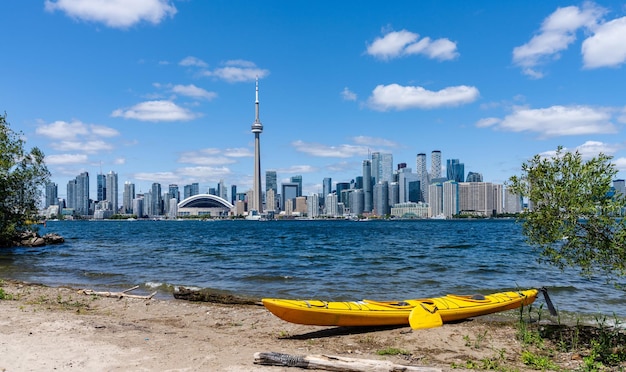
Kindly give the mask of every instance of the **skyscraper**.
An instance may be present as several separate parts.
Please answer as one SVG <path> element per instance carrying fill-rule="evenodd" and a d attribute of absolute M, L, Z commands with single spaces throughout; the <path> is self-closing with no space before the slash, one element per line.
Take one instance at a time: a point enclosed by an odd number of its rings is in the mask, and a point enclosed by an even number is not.
<path fill-rule="evenodd" d="M 372 179 L 371 173 L 372 169 L 371 162 L 368 160 L 363 160 L 363 191 L 364 197 L 363 212 L 372 212 L 373 202 Z"/>
<path fill-rule="evenodd" d="M 106 176 L 101 173 L 97 175 L 97 201 L 102 201 L 107 199 L 106 186 Z"/>
<path fill-rule="evenodd" d="M 89 177 L 88 172 L 84 172 L 76 177 L 75 190 L 75 203 L 74 207 L 77 214 L 85 216 L 89 215 Z"/>
<path fill-rule="evenodd" d="M 328 177 L 327 177 L 323 179 L 322 186 L 322 196 L 320 197 L 320 201 L 321 205 L 325 205 L 325 201 L 327 196 L 332 192 L 332 179 Z"/>
<path fill-rule="evenodd" d="M 437 150 L 433 150 L 431 154 L 431 179 L 441 178 L 441 151 Z"/>
<path fill-rule="evenodd" d="M 58 185 L 52 182 L 48 182 L 46 185 L 45 198 L 45 207 L 47 208 L 52 205 L 58 205 Z"/>
<path fill-rule="evenodd" d="M 178 201 L 176 202 L 180 202 L 180 194 L 179 189 L 177 184 L 170 184 L 168 187 L 168 191 L 171 198 L 174 198 Z"/>
<path fill-rule="evenodd" d="M 428 193 L 429 177 L 427 169 L 427 162 L 425 153 L 418 153 L 416 160 L 416 170 L 417 178 L 420 183 L 419 200 L 411 200 L 417 202 L 417 201 L 428 202 Z"/>
<path fill-rule="evenodd" d="M 298 197 L 303 195 L 303 189 L 302 176 L 300 175 L 295 175 L 297 176 L 292 176 L 290 180 L 291 180 L 292 183 L 296 183 L 298 185 L 297 196 Z"/>
<path fill-rule="evenodd" d="M 447 179 L 453 181 L 460 182 L 464 182 L 465 178 L 464 177 L 464 164 L 460 163 L 459 159 L 447 159 Z"/>
<path fill-rule="evenodd" d="M 266 173 L 265 190 L 266 192 L 270 190 L 270 189 L 274 190 L 274 194 L 276 195 L 278 194 L 277 179 L 277 172 L 273 170 L 270 170 L 265 172 Z"/>
<path fill-rule="evenodd" d="M 123 198 L 123 205 L 124 213 L 128 214 L 133 213 L 133 201 L 135 198 L 135 184 L 129 181 L 126 181 L 124 185 Z"/>
<path fill-rule="evenodd" d="M 118 213 L 118 197 L 119 199 L 118 192 L 118 174 L 112 171 L 106 175 L 106 193 L 107 191 L 106 200 L 109 202 L 114 213 Z"/>
<path fill-rule="evenodd" d="M 393 155 L 390 153 L 373 152 L 371 155 L 372 171 L 372 177 L 374 178 L 373 185 L 383 181 L 391 182 L 393 173 Z"/>
<path fill-rule="evenodd" d="M 260 214 L 262 211 L 262 200 L 261 177 L 260 145 L 260 135 L 263 130 L 263 126 L 259 118 L 259 97 L 258 78 L 257 76 L 256 83 L 255 117 L 255 119 L 251 129 L 255 137 L 255 149 L 254 172 L 252 206 L 250 209 L 258 211 Z"/>

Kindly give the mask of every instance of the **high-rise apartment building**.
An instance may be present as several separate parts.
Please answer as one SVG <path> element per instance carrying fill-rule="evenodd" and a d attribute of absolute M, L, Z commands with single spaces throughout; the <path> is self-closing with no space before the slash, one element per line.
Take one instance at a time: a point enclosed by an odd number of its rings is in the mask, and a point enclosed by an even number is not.
<path fill-rule="evenodd" d="M 231 204 L 235 205 L 235 204 L 237 200 L 237 186 L 235 185 L 231 185 Z"/>
<path fill-rule="evenodd" d="M 443 213 L 446 218 L 451 218 L 459 213 L 459 184 L 455 181 L 447 181 L 443 183 Z"/>
<path fill-rule="evenodd" d="M 372 172 L 372 168 L 370 160 L 364 160 L 363 163 L 363 178 L 362 176 L 363 188 L 362 186 L 363 192 L 364 201 L 363 208 L 363 212 L 371 212 L 373 207 Z"/>
<path fill-rule="evenodd" d="M 343 191 L 349 190 L 350 188 L 350 183 L 348 182 L 337 182 L 335 187 L 337 196 L 338 196 L 338 202 L 341 203 L 347 204 L 348 200 L 343 199 Z"/>
<path fill-rule="evenodd" d="M 197 195 L 200 193 L 199 190 L 199 184 L 197 183 L 191 183 L 193 184 L 185 185 L 184 188 L 184 199 L 186 199 L 192 196 Z"/>
<path fill-rule="evenodd" d="M 464 182 L 459 184 L 459 208 L 461 212 L 466 212 L 486 216 L 491 216 L 498 213 L 502 213 L 502 185 L 494 184 L 486 182 Z"/>
<path fill-rule="evenodd" d="M 506 188 L 504 194 L 504 213 L 515 214 L 521 212 L 523 207 L 523 198 L 521 194 L 517 194 L 512 192 L 510 188 Z"/>
<path fill-rule="evenodd" d="M 163 205 L 161 191 L 161 183 L 153 183 L 151 189 L 151 200 L 150 200 L 152 216 L 157 216 L 162 215 Z"/>
<path fill-rule="evenodd" d="M 428 203 L 430 207 L 431 212 L 431 217 L 436 217 L 444 215 L 443 198 L 444 200 L 443 183 L 435 183 L 430 185 L 429 186 L 429 199 Z"/>
<path fill-rule="evenodd" d="M 334 193 L 330 193 L 326 195 L 326 200 L 325 213 L 326 215 L 331 217 L 335 217 L 339 216 L 339 210 L 338 195 Z"/>
<path fill-rule="evenodd" d="M 437 150 L 433 150 L 431 154 L 431 179 L 434 179 L 441 178 L 441 168 L 442 162 L 441 155 L 441 151 Z"/>
<path fill-rule="evenodd" d="M 319 216 L 319 212 L 320 208 L 319 207 L 319 195 L 315 193 L 314 193 L 310 195 L 309 196 L 306 201 L 307 203 L 307 216 L 310 218 L 315 218 Z"/>
<path fill-rule="evenodd" d="M 427 161 L 425 153 L 419 153 L 416 158 L 416 171 L 417 179 L 420 183 L 419 200 L 410 200 L 417 202 L 419 201 L 427 203 L 428 199 L 428 194 L 429 176 L 427 168 Z"/>
<path fill-rule="evenodd" d="M 133 213 L 133 201 L 135 198 L 135 184 L 129 181 L 124 182 L 123 201 L 123 209 L 124 213 L 128 214 Z"/>
<path fill-rule="evenodd" d="M 177 201 L 177 203 L 180 202 L 180 194 L 179 189 L 177 184 L 169 184 L 168 188 L 168 192 L 171 198 L 175 198 Z"/>
<path fill-rule="evenodd" d="M 45 208 L 47 208 L 53 205 L 58 205 L 58 185 L 52 182 L 48 182 L 46 185 L 45 192 Z"/>
<path fill-rule="evenodd" d="M 398 180 L 399 188 L 399 203 L 414 202 L 419 202 L 421 195 L 421 187 L 418 175 L 416 173 L 412 173 L 412 168 L 404 168 L 398 173 L 399 181 Z"/>
<path fill-rule="evenodd" d="M 118 192 L 118 176 L 116 172 L 110 171 L 106 176 L 106 200 L 110 202 L 111 210 L 117 214 L 119 205 L 118 200 L 119 197 Z"/>
<path fill-rule="evenodd" d="M 90 214 L 89 205 L 90 207 L 89 192 L 89 177 L 88 172 L 83 172 L 77 176 L 74 180 L 69 181 L 67 188 L 68 208 L 73 208 L 76 214 L 80 216 L 86 216 Z"/>

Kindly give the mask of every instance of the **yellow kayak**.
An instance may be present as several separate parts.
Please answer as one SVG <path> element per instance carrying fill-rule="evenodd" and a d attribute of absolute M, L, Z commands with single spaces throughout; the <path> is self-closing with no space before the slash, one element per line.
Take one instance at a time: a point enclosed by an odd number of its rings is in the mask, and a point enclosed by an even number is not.
<path fill-rule="evenodd" d="M 529 305 L 534 302 L 538 293 L 537 288 L 528 290 L 503 292 L 486 295 L 457 295 L 449 294 L 442 297 L 406 300 L 402 301 L 379 301 L 367 300 L 347 302 L 329 302 L 313 300 L 262 299 L 264 306 L 272 313 L 283 320 L 298 324 L 328 326 L 373 326 L 408 325 L 410 316 L 415 319 L 410 324 L 416 328 L 425 328 L 441 325 L 441 322 L 449 322 L 517 308 Z"/>

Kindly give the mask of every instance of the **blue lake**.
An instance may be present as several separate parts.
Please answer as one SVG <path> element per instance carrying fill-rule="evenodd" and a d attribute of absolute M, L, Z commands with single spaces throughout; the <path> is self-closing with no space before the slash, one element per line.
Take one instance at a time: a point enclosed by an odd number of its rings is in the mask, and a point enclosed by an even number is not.
<path fill-rule="evenodd" d="M 138 284 L 144 292 L 158 290 L 159 297 L 170 298 L 175 287 L 209 288 L 258 297 L 313 298 L 328 300 L 357 300 L 365 298 L 384 300 L 439 296 L 449 293 L 487 293 L 518 288 L 547 287 L 553 301 L 559 310 L 576 314 L 599 314 L 626 316 L 626 292 L 615 289 L 601 278 L 590 280 L 581 278 L 575 270 L 562 271 L 537 262 L 536 255 L 525 242 L 520 225 L 512 220 L 420 220 L 416 221 L 266 221 L 50 221 L 39 233 L 56 232 L 66 239 L 65 244 L 40 248 L 14 248 L 0 251 L 0 278 L 99 290 L 121 290 Z"/>

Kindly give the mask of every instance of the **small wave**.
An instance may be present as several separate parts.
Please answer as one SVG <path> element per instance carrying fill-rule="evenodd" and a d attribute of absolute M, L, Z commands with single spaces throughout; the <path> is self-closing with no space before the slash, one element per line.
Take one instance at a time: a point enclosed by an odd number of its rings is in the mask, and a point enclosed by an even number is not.
<path fill-rule="evenodd" d="M 447 245 L 442 245 L 436 247 L 439 249 L 464 249 L 476 247 L 476 244 L 445 244 Z"/>

